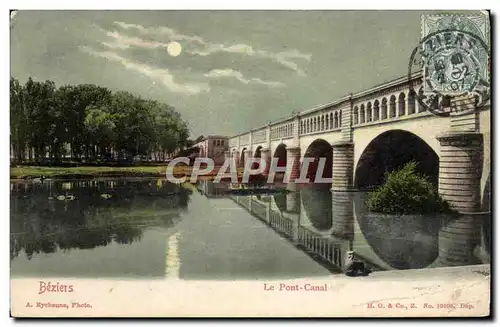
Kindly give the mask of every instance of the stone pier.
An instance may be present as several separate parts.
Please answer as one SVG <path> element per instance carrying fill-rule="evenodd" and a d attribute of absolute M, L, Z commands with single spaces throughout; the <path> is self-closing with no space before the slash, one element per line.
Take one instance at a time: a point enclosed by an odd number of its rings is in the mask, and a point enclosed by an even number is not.
<path fill-rule="evenodd" d="M 441 157 L 439 163 L 439 192 L 443 198 L 449 202 L 452 208 L 462 213 L 476 212 L 480 210 L 480 199 L 481 201 L 480 188 L 483 162 L 483 135 L 480 133 L 468 132 L 450 132 L 437 136 L 437 138 L 441 145 Z"/>
<path fill-rule="evenodd" d="M 332 235 L 344 240 L 354 240 L 354 217 L 353 198 L 354 194 L 351 192 L 342 192 L 332 191 Z"/>
<path fill-rule="evenodd" d="M 241 167 L 245 168 L 247 164 L 247 162 L 248 160 L 253 158 L 253 151 L 251 149 L 247 149 L 246 151 L 245 149 L 245 155 L 244 157 L 245 161 L 241 163 L 240 162 Z"/>
<path fill-rule="evenodd" d="M 263 173 L 264 176 L 268 176 L 271 163 L 271 156 L 270 149 L 268 148 L 263 148 L 259 151 L 261 151 L 261 157 L 266 163 L 265 169 Z"/>
<path fill-rule="evenodd" d="M 300 175 L 300 147 L 288 147 L 286 148 L 287 154 L 287 172 L 289 175 L 289 182 L 294 182 Z"/>
<path fill-rule="evenodd" d="M 332 191 L 343 191 L 350 190 L 353 186 L 354 154 L 354 144 L 351 142 L 342 141 L 332 144 L 333 149 L 332 182 Z"/>

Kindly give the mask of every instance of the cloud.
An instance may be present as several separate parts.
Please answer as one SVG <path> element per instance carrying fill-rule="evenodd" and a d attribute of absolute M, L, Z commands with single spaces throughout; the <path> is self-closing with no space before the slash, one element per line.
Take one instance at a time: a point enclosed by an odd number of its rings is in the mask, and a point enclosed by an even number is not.
<path fill-rule="evenodd" d="M 135 47 L 149 49 L 167 48 L 170 41 L 184 41 L 185 50 L 188 54 L 201 56 L 205 57 L 215 53 L 225 52 L 252 57 L 269 59 L 282 66 L 294 71 L 300 76 L 307 76 L 295 60 L 311 61 L 311 54 L 305 54 L 295 49 L 277 53 L 256 49 L 250 45 L 240 43 L 227 45 L 218 43 L 211 43 L 196 35 L 186 35 L 168 27 L 163 26 L 155 27 L 145 27 L 141 25 L 116 21 L 112 23 L 124 31 L 109 31 L 98 27 L 109 39 L 99 42 L 109 50 L 126 50 Z M 113 51 L 96 51 L 87 47 L 81 47 L 84 51 L 95 56 L 102 57 L 108 60 L 121 63 L 125 68 L 135 71 L 154 79 L 159 79 L 170 91 L 179 93 L 194 94 L 207 91 L 210 89 L 207 83 L 192 83 L 182 84 L 174 82 L 174 76 L 166 69 L 156 68 L 143 63 L 129 60 Z M 284 87 L 284 83 L 276 81 L 267 81 L 257 77 L 251 78 L 245 78 L 241 72 L 230 68 L 224 69 L 214 69 L 202 76 L 210 79 L 225 78 L 234 78 L 243 84 L 264 85 L 270 87 Z M 127 35 L 127 30 L 134 30 L 147 37 Z M 159 35 L 164 40 L 167 35 L 168 41 L 162 42 L 157 40 Z"/>
<path fill-rule="evenodd" d="M 186 35 L 179 33 L 175 30 L 168 27 L 163 26 L 155 27 L 145 27 L 141 25 L 135 24 L 129 24 L 124 22 L 116 21 L 115 20 L 114 24 L 122 28 L 127 30 L 129 29 L 133 29 L 138 31 L 142 34 L 149 35 L 159 35 L 168 36 L 170 40 L 181 41 L 188 41 L 195 42 L 201 44 L 205 44 L 205 41 L 201 37 L 197 36 L 192 36 Z"/>
<path fill-rule="evenodd" d="M 102 42 L 102 44 L 109 48 L 116 49 L 127 49 L 133 46 L 137 47 L 153 49 L 160 48 L 165 48 L 169 45 L 161 42 L 144 40 L 140 38 L 136 37 L 130 37 L 119 33 L 115 31 L 112 32 L 107 30 L 106 35 L 114 39 L 114 43 Z"/>
<path fill-rule="evenodd" d="M 302 53 L 297 49 L 276 53 L 263 50 L 255 49 L 250 45 L 244 44 L 233 44 L 229 45 L 217 43 L 211 43 L 196 35 L 188 35 L 182 34 L 173 29 L 164 26 L 154 27 L 145 27 L 141 25 L 124 23 L 124 22 L 115 21 L 114 24 L 125 30 L 133 29 L 138 31 L 144 35 L 159 35 L 166 36 L 171 40 L 191 42 L 198 47 L 194 49 L 187 49 L 187 52 L 192 55 L 196 55 L 205 57 L 216 53 L 230 53 L 253 57 L 269 59 L 282 66 L 294 71 L 300 76 L 308 76 L 293 59 L 298 59 L 310 62 L 312 55 Z M 138 38 L 131 38 L 127 39 L 121 36 L 121 42 L 117 42 L 114 46 L 129 46 L 131 45 L 140 47 L 165 46 L 165 44 L 160 42 L 151 42 L 142 40 Z M 116 31 L 110 36 L 116 38 L 120 35 Z"/>
<path fill-rule="evenodd" d="M 239 81 L 244 84 L 259 84 L 268 86 L 273 87 L 282 87 L 285 85 L 281 82 L 269 81 L 265 81 L 259 78 L 246 79 L 241 72 L 232 69 L 226 68 L 228 69 L 216 69 L 212 70 L 204 75 L 205 77 L 214 79 L 217 78 L 221 78 L 230 77 L 235 78 Z"/>
<path fill-rule="evenodd" d="M 221 52 L 235 53 L 251 55 L 256 55 L 257 52 L 250 46 L 245 44 L 237 44 L 229 46 L 226 46 L 222 44 L 212 44 L 204 49 L 191 51 L 191 53 L 202 56 L 206 56 L 210 55 L 214 53 Z"/>
<path fill-rule="evenodd" d="M 112 51 L 96 51 L 89 47 L 85 46 L 79 46 L 80 50 L 95 56 L 104 58 L 110 61 L 119 63 L 129 70 L 137 72 L 150 78 L 162 82 L 170 92 L 188 94 L 197 94 L 202 92 L 206 92 L 210 90 L 209 85 L 205 83 L 186 83 L 184 84 L 178 83 L 174 80 L 174 76 L 166 69 L 157 68 L 141 63 L 129 60 Z"/>
<path fill-rule="evenodd" d="M 296 72 L 300 76 L 307 76 L 305 72 L 300 68 L 298 64 L 289 59 L 303 59 L 309 62 L 311 61 L 311 54 L 304 54 L 295 49 L 294 50 L 276 53 L 260 50 L 255 50 L 252 46 L 244 44 L 238 44 L 227 46 L 220 44 L 213 44 L 202 50 L 190 50 L 189 53 L 202 56 L 207 56 L 219 52 L 234 53 L 251 56 L 270 59 Z"/>

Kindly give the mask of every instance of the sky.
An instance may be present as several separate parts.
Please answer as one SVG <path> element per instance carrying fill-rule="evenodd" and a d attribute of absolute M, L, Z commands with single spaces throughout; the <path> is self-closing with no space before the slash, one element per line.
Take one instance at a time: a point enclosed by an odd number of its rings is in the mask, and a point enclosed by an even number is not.
<path fill-rule="evenodd" d="M 30 76 L 36 81 L 53 80 L 57 85 L 91 83 L 106 87 L 114 91 L 122 90 L 173 105 L 188 123 L 193 138 L 202 135 L 234 135 L 290 115 L 340 98 L 407 74 L 409 57 L 420 40 L 420 11 L 156 11 L 53 11 L 19 11 L 11 21 L 11 75 L 24 83 Z"/>

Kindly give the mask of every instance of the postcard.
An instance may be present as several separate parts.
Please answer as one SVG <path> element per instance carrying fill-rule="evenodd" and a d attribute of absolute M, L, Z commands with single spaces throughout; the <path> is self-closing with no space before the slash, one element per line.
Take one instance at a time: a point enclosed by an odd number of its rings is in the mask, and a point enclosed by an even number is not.
<path fill-rule="evenodd" d="M 491 313 L 491 67 L 491 15 L 490 11 L 260 10 L 11 10 L 10 15 L 10 310 L 12 318 L 43 317 L 252 317 L 369 318 L 378 317 L 489 317 Z"/>

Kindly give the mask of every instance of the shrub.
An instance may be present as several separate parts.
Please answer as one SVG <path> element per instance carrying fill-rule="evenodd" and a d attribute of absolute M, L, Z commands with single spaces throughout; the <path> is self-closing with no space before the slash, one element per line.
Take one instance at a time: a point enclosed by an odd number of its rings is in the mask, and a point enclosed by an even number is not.
<path fill-rule="evenodd" d="M 416 162 L 410 162 L 400 169 L 392 172 L 387 176 L 385 183 L 369 193 L 368 198 L 368 207 L 370 211 L 375 212 L 389 214 L 422 214 L 446 212 L 451 212 L 448 202 L 441 198 L 436 189 L 426 176 L 416 173 Z"/>

